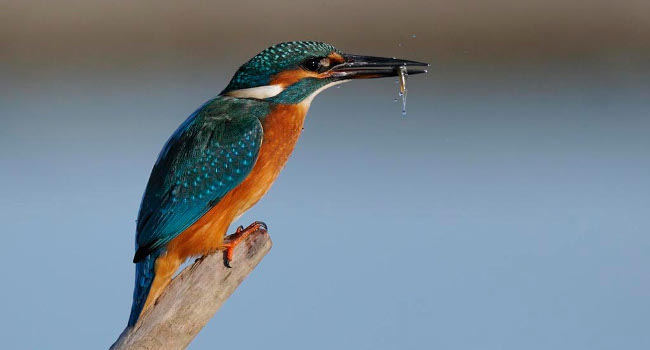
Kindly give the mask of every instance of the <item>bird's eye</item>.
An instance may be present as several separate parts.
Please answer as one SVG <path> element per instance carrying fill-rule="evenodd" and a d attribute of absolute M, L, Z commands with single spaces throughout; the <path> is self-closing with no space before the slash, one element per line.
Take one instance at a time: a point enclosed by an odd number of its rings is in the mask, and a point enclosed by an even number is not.
<path fill-rule="evenodd" d="M 305 60 L 302 66 L 306 69 L 310 71 L 321 73 L 328 70 L 330 66 L 330 59 L 326 57 L 320 57 L 318 58 L 312 58 Z"/>

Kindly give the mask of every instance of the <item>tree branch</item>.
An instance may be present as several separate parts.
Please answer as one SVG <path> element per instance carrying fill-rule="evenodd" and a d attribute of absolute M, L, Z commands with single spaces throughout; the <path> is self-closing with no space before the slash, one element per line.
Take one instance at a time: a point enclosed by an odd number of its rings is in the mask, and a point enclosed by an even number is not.
<path fill-rule="evenodd" d="M 231 268 L 224 267 L 223 252 L 217 252 L 198 260 L 192 265 L 184 269 L 178 276 L 174 278 L 153 306 L 142 315 L 134 327 L 125 329 L 115 343 L 111 346 L 110 350 L 137 349 L 184 349 L 212 317 L 225 301 L 270 250 L 272 244 L 268 234 L 258 231 L 249 236 L 236 248 Z"/>

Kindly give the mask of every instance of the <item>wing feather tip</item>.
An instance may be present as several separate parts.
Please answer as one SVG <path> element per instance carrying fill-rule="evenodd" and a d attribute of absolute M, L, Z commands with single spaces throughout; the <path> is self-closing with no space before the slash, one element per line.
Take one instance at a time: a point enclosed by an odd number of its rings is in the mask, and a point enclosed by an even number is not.
<path fill-rule="evenodd" d="M 141 247 L 139 248 L 138 248 L 135 254 L 133 259 L 133 263 L 137 263 L 143 260 L 150 252 L 148 249 L 142 249 L 145 247 Z"/>

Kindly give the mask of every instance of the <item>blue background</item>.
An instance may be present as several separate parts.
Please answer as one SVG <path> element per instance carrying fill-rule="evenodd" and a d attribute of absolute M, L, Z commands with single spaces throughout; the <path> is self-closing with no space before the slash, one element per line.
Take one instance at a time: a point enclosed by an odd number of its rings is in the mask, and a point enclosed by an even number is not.
<path fill-rule="evenodd" d="M 364 42 L 362 32 L 343 40 L 341 32 L 317 37 L 354 53 L 404 57 L 432 62 L 431 74 L 409 78 L 408 115 L 402 118 L 394 79 L 353 82 L 328 90 L 315 99 L 295 153 L 268 195 L 236 223 L 245 225 L 256 219 L 268 222 L 275 247 L 190 345 L 190 349 L 329 348 L 384 349 L 408 348 L 479 349 L 647 349 L 650 345 L 650 222 L 650 136 L 650 73 L 644 53 L 615 40 L 602 50 L 562 56 L 563 46 L 550 43 L 548 56 L 537 56 L 539 49 L 493 55 L 491 40 L 462 41 L 451 45 L 432 29 L 415 25 L 416 39 L 408 25 L 393 37 Z M 116 339 L 127 321 L 133 284 L 133 236 L 139 201 L 153 163 L 166 138 L 195 108 L 221 90 L 239 64 L 280 37 L 271 38 L 242 33 L 243 46 L 222 53 L 187 50 L 182 44 L 142 51 L 127 37 L 116 37 L 119 55 L 101 45 L 80 49 L 88 55 L 60 52 L 44 41 L 40 44 L 50 59 L 36 54 L 37 47 L 14 51 L 3 64 L 0 141 L 0 220 L 3 224 L 0 335 L 8 348 L 106 348 Z M 120 29 L 122 22 L 90 21 L 86 25 Z M 22 47 L 14 41 L 6 35 L 7 47 Z M 515 49 L 526 45 L 502 39 Z M 93 49 L 117 55 L 104 58 Z M 53 39 L 64 41 L 56 30 Z"/>

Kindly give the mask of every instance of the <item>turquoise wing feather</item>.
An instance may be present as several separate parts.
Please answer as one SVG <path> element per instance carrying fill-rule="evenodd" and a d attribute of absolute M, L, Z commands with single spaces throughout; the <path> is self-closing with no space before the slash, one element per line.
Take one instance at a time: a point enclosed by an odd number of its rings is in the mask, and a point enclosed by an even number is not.
<path fill-rule="evenodd" d="M 264 112 L 257 101 L 217 97 L 204 105 L 189 117 L 176 131 L 168 141 L 154 166 L 141 204 L 137 226 L 135 263 L 140 261 L 153 252 L 157 252 L 164 248 L 166 244 L 194 223 L 206 213 L 227 193 L 243 181 L 254 166 L 262 142 L 263 130 L 258 116 Z"/>

